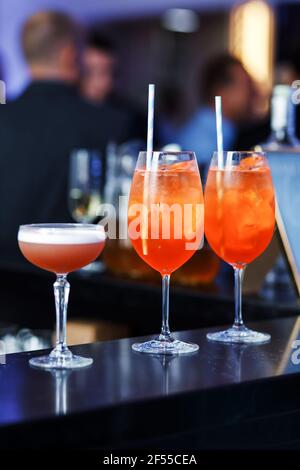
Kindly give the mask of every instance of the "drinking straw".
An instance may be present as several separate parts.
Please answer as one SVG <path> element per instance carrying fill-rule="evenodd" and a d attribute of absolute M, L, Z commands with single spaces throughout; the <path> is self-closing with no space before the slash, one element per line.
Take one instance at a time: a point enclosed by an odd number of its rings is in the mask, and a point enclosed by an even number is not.
<path fill-rule="evenodd" d="M 147 134 L 147 154 L 146 169 L 149 171 L 151 167 L 151 160 L 153 149 L 153 140 L 154 118 L 154 107 L 155 89 L 155 85 L 153 84 L 149 84 L 148 89 L 148 113 Z"/>
<path fill-rule="evenodd" d="M 146 170 L 144 178 L 143 199 L 142 227 L 142 246 L 143 254 L 146 255 L 148 254 L 148 246 L 147 244 L 148 230 L 149 190 L 149 186 L 150 182 L 149 180 L 151 167 L 152 167 L 153 141 L 154 117 L 154 108 L 155 88 L 155 84 L 149 84 L 148 89 L 148 112 L 147 135 L 147 141 L 146 164 Z"/>
<path fill-rule="evenodd" d="M 219 168 L 223 168 L 223 143 L 222 122 L 222 100 L 221 96 L 215 96 L 215 104 L 216 120 L 217 142 L 218 165 Z"/>

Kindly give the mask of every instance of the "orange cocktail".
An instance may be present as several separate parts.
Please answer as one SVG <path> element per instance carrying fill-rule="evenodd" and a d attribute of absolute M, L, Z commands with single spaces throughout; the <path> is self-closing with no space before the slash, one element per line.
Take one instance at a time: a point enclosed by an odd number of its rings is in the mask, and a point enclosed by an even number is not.
<path fill-rule="evenodd" d="M 270 335 L 250 330 L 243 325 L 241 304 L 242 290 L 242 280 L 245 267 L 263 252 L 271 241 L 273 235 L 275 222 L 275 212 L 274 193 L 271 174 L 265 154 L 254 152 L 215 152 L 209 171 L 205 191 L 205 233 L 210 246 L 220 257 L 234 268 L 235 278 L 235 318 L 233 326 L 227 330 L 207 335 L 210 340 L 225 342 L 244 343 L 262 343 L 270 340 Z"/>
<path fill-rule="evenodd" d="M 148 183 L 149 189 L 149 194 L 145 202 L 146 215 L 147 219 L 143 221 L 142 213 L 139 222 L 135 225 L 136 213 L 134 207 L 144 203 L 144 188 L 147 183 L 145 179 L 147 176 L 145 171 L 137 169 L 134 174 L 130 198 L 128 218 L 129 226 L 129 235 L 133 245 L 140 257 L 152 267 L 162 274 L 170 274 L 185 263 L 194 253 L 198 249 L 203 237 L 204 228 L 203 223 L 204 208 L 201 184 L 196 161 L 177 163 L 169 166 L 161 166 L 157 171 L 154 176 L 150 174 Z M 143 224 L 147 226 L 143 232 Z"/>
<path fill-rule="evenodd" d="M 187 261 L 202 244 L 204 226 L 204 211 L 202 187 L 198 168 L 195 156 L 192 152 L 153 152 L 151 160 L 151 166 L 146 169 L 146 153 L 141 151 L 132 182 L 129 204 L 128 217 L 128 232 L 133 245 L 140 257 L 153 268 L 161 273 L 163 281 L 163 321 L 162 332 L 158 339 L 145 343 L 132 345 L 136 351 L 153 353 L 172 354 L 187 353 L 198 349 L 198 345 L 193 345 L 175 340 L 170 333 L 168 322 L 168 298 L 170 275 Z"/>
<path fill-rule="evenodd" d="M 274 195 L 270 169 L 266 167 L 251 167 L 251 162 L 245 159 L 240 166 L 234 167 L 232 171 L 215 167 L 210 168 L 205 190 L 205 230 L 206 236 L 213 250 L 226 262 L 235 266 L 242 266 L 251 262 L 265 250 L 273 236 L 274 228 Z"/>

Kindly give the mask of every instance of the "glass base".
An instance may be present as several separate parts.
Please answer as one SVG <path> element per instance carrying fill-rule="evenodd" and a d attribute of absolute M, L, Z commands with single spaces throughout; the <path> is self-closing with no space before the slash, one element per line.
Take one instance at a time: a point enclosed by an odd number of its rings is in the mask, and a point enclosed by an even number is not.
<path fill-rule="evenodd" d="M 189 343 L 177 340 L 169 341 L 162 340 L 156 339 L 158 340 L 152 340 L 142 343 L 135 343 L 132 345 L 132 349 L 137 352 L 152 354 L 172 355 L 187 354 L 192 353 L 198 351 L 199 347 L 197 344 Z"/>
<path fill-rule="evenodd" d="M 93 359 L 79 356 L 71 354 L 66 357 L 60 357 L 49 354 L 49 355 L 37 357 L 29 360 L 30 365 L 34 367 L 45 369 L 74 369 L 81 368 L 89 366 L 93 363 Z"/>
<path fill-rule="evenodd" d="M 227 343 L 250 344 L 259 344 L 268 342 L 271 338 L 270 334 L 258 332 L 249 329 L 244 326 L 236 327 L 238 326 L 234 326 L 226 330 L 214 333 L 207 333 L 207 339 L 211 341 Z"/>

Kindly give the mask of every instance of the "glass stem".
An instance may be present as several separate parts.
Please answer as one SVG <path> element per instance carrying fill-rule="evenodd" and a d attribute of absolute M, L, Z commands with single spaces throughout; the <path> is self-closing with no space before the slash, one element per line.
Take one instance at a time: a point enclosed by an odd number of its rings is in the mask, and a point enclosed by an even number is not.
<path fill-rule="evenodd" d="M 162 276 L 162 324 L 161 333 L 159 337 L 159 340 L 166 341 L 172 341 L 172 339 L 169 327 L 169 295 L 170 279 L 170 275 L 168 274 Z"/>
<path fill-rule="evenodd" d="M 69 283 L 66 275 L 57 275 L 56 283 L 55 281 L 54 286 L 54 290 L 56 313 L 56 346 L 52 353 L 52 354 L 57 356 L 64 355 L 71 355 L 71 353 L 67 347 L 66 342 L 66 328 L 67 310 L 70 287 Z"/>
<path fill-rule="evenodd" d="M 235 310 L 234 327 L 238 328 L 242 326 L 243 326 L 242 311 L 242 284 L 244 273 L 244 268 L 240 268 L 234 267 L 235 289 Z"/>

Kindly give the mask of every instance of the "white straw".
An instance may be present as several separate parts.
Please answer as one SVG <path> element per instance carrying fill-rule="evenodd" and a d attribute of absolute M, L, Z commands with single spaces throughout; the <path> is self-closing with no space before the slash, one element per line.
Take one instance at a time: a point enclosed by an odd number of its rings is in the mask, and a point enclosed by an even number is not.
<path fill-rule="evenodd" d="M 216 96 L 215 99 L 216 124 L 217 138 L 217 144 L 218 162 L 218 166 L 219 168 L 223 168 L 223 143 L 222 122 L 222 100 L 221 96 Z"/>
<path fill-rule="evenodd" d="M 148 222 L 149 188 L 149 180 L 152 163 L 153 147 L 153 140 L 154 118 L 154 108 L 155 88 L 155 84 L 149 84 L 148 91 L 148 114 L 147 137 L 147 142 L 146 165 L 146 171 L 144 179 L 143 198 L 142 227 L 142 249 L 145 256 L 148 254 L 148 245 L 147 241 L 148 237 Z"/>
<path fill-rule="evenodd" d="M 151 161 L 153 149 L 153 140 L 154 118 L 154 107 L 155 89 L 155 85 L 153 84 L 149 84 L 148 91 L 148 116 L 147 137 L 147 153 L 146 168 L 149 172 L 150 171 L 151 165 Z"/>

